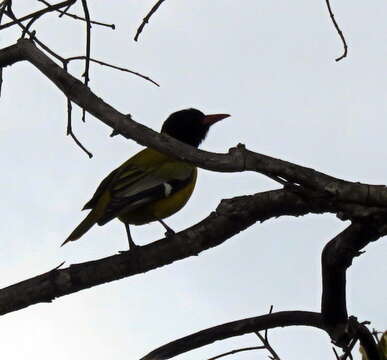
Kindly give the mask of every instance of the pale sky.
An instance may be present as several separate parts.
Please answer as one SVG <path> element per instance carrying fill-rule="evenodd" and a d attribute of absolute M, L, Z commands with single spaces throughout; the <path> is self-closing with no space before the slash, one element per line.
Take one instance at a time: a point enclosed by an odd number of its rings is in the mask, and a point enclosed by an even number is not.
<path fill-rule="evenodd" d="M 92 36 L 92 57 L 144 73 L 161 84 L 160 88 L 134 76 L 92 64 L 90 88 L 123 113 L 131 113 L 134 119 L 158 131 L 170 112 L 194 106 L 206 113 L 231 113 L 231 117 L 213 127 L 201 148 L 222 153 L 240 142 L 252 150 L 312 168 L 343 179 L 378 184 L 387 184 L 387 151 L 385 137 L 387 130 L 387 3 L 379 0 L 370 3 L 345 0 L 331 4 L 349 44 L 349 57 L 337 63 L 333 60 L 342 53 L 342 45 L 330 21 L 324 1 L 220 0 L 166 1 L 145 28 L 137 44 L 132 40 L 136 29 L 154 1 L 135 0 L 127 2 L 89 1 L 93 19 L 117 24 L 116 30 L 94 26 Z M 319 311 L 321 292 L 320 254 L 324 245 L 348 225 L 330 215 L 311 215 L 300 218 L 286 217 L 255 225 L 215 248 L 156 270 L 60 298 L 49 304 L 39 304 L 1 317 L 1 356 L 14 360 L 29 359 L 138 359 L 157 347 L 175 339 L 218 324 L 267 313 L 272 304 L 275 310 L 302 310 Z M 74 110 L 73 127 L 79 138 L 95 157 L 90 161 L 66 134 L 66 101 L 61 92 L 28 63 L 19 63 L 5 70 L 1 101 L 0 144 L 0 161 L 3 167 L 0 194 L 2 200 L 1 219 L 0 286 L 4 287 L 52 269 L 63 261 L 68 265 L 111 255 L 128 247 L 123 224 L 116 220 L 103 227 L 94 227 L 80 241 L 58 247 L 85 215 L 80 210 L 104 176 L 141 148 L 137 144 L 119 137 L 109 138 L 110 129 L 89 115 L 86 124 L 81 123 L 79 109 Z M 366 247 L 366 254 L 355 259 L 348 273 L 348 311 L 361 321 L 370 320 L 374 328 L 384 330 L 387 326 L 385 277 L 387 268 L 385 239 Z M 200 170 L 196 189 L 187 207 L 166 221 L 177 232 L 196 223 L 213 211 L 221 199 L 278 188 L 277 184 L 259 174 L 221 174 Z M 288 328 L 271 331 L 272 344 L 283 359 L 334 359 L 327 334 L 311 328 Z M 84 24 L 50 14 L 36 23 L 37 36 L 63 56 L 83 55 L 84 49 Z M 220 342 L 182 355 L 176 359 L 205 359 L 239 347 L 260 345 L 255 336 L 248 335 Z M 164 230 L 158 223 L 132 228 L 133 239 L 140 245 L 162 238 Z M 37 1 L 25 0 L 13 6 L 18 16 L 41 7 Z M 0 31 L 0 47 L 16 42 L 18 31 Z M 235 359 L 265 359 L 268 353 L 253 351 L 229 357 Z M 80 62 L 70 65 L 71 72 L 79 78 L 84 67 Z"/>

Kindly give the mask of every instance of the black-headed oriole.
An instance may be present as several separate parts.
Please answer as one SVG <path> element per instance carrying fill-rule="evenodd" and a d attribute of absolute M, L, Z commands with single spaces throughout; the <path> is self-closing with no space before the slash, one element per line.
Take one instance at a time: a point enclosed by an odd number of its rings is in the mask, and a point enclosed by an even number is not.
<path fill-rule="evenodd" d="M 189 163 L 179 160 L 170 157 L 150 148 L 146 148 L 132 157 L 112 172 L 101 182 L 91 200 L 85 204 L 83 210 L 87 209 L 91 210 L 84 220 L 79 224 L 62 245 L 70 241 L 75 241 L 85 234 L 94 224 L 103 225 L 116 217 L 125 224 L 130 248 L 136 247 L 129 232 L 129 224 L 141 225 L 158 220 L 169 232 L 174 232 L 161 220 L 179 211 L 186 203 L 194 190 L 197 174 L 197 170 L 195 166 Z M 169 135 L 196 148 L 205 138 L 211 125 L 229 116 L 228 114 L 218 114 L 206 115 L 200 111 L 192 108 L 175 112 L 168 117 L 162 127 L 161 132 Z"/>

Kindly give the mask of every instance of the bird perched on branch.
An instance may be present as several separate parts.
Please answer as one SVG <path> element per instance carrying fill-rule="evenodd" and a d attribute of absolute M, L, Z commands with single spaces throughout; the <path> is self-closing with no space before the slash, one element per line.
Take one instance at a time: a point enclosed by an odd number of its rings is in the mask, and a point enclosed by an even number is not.
<path fill-rule="evenodd" d="M 77 240 L 82 236 L 95 224 L 102 226 L 116 217 L 125 224 L 130 249 L 136 246 L 131 237 L 129 224 L 140 225 L 155 221 L 159 221 L 166 229 L 167 233 L 173 233 L 172 229 L 166 225 L 162 219 L 170 216 L 181 209 L 185 205 L 192 193 L 196 183 L 197 171 L 196 167 L 189 163 L 170 157 L 150 148 L 146 148 L 132 157 L 112 172 L 101 182 L 91 200 L 85 204 L 83 210 L 89 209 L 91 210 L 84 220 L 79 224 L 62 245 L 68 242 Z M 170 135 L 176 139 L 197 148 L 205 138 L 211 125 L 231 115 L 225 114 L 218 114 L 206 115 L 200 111 L 192 108 L 175 112 L 168 117 L 162 127 L 161 132 Z"/>

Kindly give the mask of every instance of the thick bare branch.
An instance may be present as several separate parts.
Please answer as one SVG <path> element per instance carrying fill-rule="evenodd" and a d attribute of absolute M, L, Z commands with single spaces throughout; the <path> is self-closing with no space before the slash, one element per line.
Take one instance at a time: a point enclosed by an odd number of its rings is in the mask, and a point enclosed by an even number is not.
<path fill-rule="evenodd" d="M 179 339 L 162 346 L 143 357 L 141 360 L 165 360 L 186 352 L 212 343 L 216 341 L 232 337 L 239 336 L 249 333 L 255 333 L 259 331 L 278 327 L 297 326 L 312 326 L 324 330 L 321 314 L 313 312 L 299 311 L 284 311 L 241 320 L 228 323 L 209 328 Z"/>
<path fill-rule="evenodd" d="M 57 269 L 10 286 L 0 290 L 0 314 L 11 312 L 41 302 L 49 302 L 58 297 L 73 293 L 80 290 L 133 275 L 143 273 L 185 258 L 197 255 L 201 252 L 221 244 L 225 241 L 256 222 L 284 215 L 300 216 L 310 212 L 330 211 L 330 204 L 311 205 L 289 190 L 275 190 L 248 196 L 239 197 L 222 201 L 215 211 L 202 221 L 188 229 L 177 234 L 167 240 L 160 240 L 139 248 L 135 251 L 109 257 L 94 261 L 72 265 L 65 269 Z"/>
<path fill-rule="evenodd" d="M 22 39 L 15 45 L 22 54 L 24 59 L 30 62 L 49 78 L 67 97 L 126 138 L 130 138 L 143 145 L 151 147 L 164 153 L 183 160 L 189 161 L 200 167 L 213 171 L 226 172 L 254 171 L 272 176 L 278 176 L 290 182 L 299 184 L 332 197 L 333 199 L 361 204 L 387 207 L 387 188 L 383 185 L 372 185 L 349 182 L 329 176 L 309 168 L 301 166 L 250 151 L 241 146 L 231 149 L 228 154 L 211 153 L 197 149 L 182 143 L 167 135 L 157 133 L 134 121 L 129 117 L 119 112 L 106 103 L 81 82 L 62 69 L 28 40 Z M 6 66 L 20 60 L 20 56 L 11 60 L 7 52 L 16 50 L 8 48 L 0 51 L 0 66 Z"/>

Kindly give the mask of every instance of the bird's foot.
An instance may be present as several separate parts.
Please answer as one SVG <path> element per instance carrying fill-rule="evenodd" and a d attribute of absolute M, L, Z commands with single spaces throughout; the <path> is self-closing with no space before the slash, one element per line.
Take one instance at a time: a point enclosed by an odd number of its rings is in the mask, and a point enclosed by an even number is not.
<path fill-rule="evenodd" d="M 165 237 L 168 238 L 169 238 L 175 235 L 177 233 L 172 229 L 170 228 L 169 227 L 165 233 Z"/>
<path fill-rule="evenodd" d="M 136 251 L 141 247 L 135 244 L 133 244 L 133 246 L 132 244 L 128 250 L 125 250 L 119 251 L 119 254 L 130 254 L 128 253 L 132 254 L 136 252 Z"/>
<path fill-rule="evenodd" d="M 140 248 L 140 246 L 136 245 L 131 238 L 129 239 L 128 240 L 129 244 L 129 248 L 128 250 L 120 251 L 118 252 L 121 254 L 129 253 L 133 253 L 137 251 L 138 248 Z"/>
<path fill-rule="evenodd" d="M 159 219 L 156 220 L 159 221 L 166 230 L 165 235 L 167 238 L 170 237 L 174 236 L 176 234 L 174 230 L 166 224 L 163 220 Z"/>

